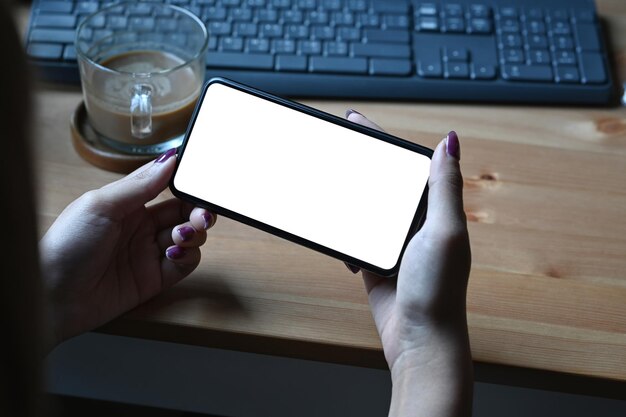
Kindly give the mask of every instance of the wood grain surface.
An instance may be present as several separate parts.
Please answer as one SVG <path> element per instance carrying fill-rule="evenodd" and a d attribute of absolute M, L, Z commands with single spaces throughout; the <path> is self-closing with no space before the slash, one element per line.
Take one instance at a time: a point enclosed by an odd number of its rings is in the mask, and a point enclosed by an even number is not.
<path fill-rule="evenodd" d="M 310 105 L 340 116 L 349 108 L 355 108 L 395 135 L 432 147 L 452 128 L 458 132 L 462 146 L 461 164 L 465 179 L 465 204 L 469 222 L 473 259 L 468 298 L 469 323 L 473 356 L 476 361 L 626 381 L 626 107 L 603 108 L 332 101 L 304 101 Z M 341 262 L 221 217 L 203 248 L 201 265 L 186 281 L 101 329 L 110 333 L 367 366 L 385 367 L 380 344 L 360 277 L 351 274 Z M 69 123 L 71 112 L 81 100 L 79 89 L 39 84 L 36 95 L 35 155 L 39 181 L 40 227 L 42 234 L 66 205 L 86 191 L 120 178 L 119 174 L 101 170 L 84 161 L 71 146 Z M 622 0 L 598 0 L 598 11 L 604 20 L 611 41 L 616 74 L 620 84 L 626 80 L 626 3 Z M 356 195 L 373 217 L 385 215 L 385 206 Z"/>

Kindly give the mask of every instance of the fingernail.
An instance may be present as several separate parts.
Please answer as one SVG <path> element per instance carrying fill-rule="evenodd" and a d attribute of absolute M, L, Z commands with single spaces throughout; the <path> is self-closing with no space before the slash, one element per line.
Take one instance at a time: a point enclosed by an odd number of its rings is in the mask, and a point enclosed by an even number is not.
<path fill-rule="evenodd" d="M 345 117 L 348 118 L 349 118 L 350 115 L 354 113 L 355 114 L 363 116 L 361 113 L 353 109 L 348 109 L 345 114 Z"/>
<path fill-rule="evenodd" d="M 455 131 L 450 131 L 446 138 L 446 148 L 447 154 L 455 158 L 460 160 L 460 146 L 457 134 Z"/>
<path fill-rule="evenodd" d="M 164 162 L 176 154 L 177 150 L 176 148 L 171 148 L 161 155 L 155 160 L 155 163 L 162 163 Z"/>
<path fill-rule="evenodd" d="M 354 274 L 358 273 L 360 269 L 357 267 L 353 265 L 346 263 L 345 262 L 346 267 Z"/>
<path fill-rule="evenodd" d="M 202 217 L 204 221 L 204 228 L 205 230 L 209 228 L 212 224 L 213 220 L 213 217 L 211 213 L 206 212 L 202 214 Z"/>
<path fill-rule="evenodd" d="M 172 246 L 166 250 L 166 257 L 173 260 L 182 258 L 186 253 L 185 249 L 182 248 L 178 246 Z"/>
<path fill-rule="evenodd" d="M 195 232 L 195 231 L 192 227 L 186 226 L 184 226 L 177 229 L 177 232 L 184 242 L 191 240 Z"/>

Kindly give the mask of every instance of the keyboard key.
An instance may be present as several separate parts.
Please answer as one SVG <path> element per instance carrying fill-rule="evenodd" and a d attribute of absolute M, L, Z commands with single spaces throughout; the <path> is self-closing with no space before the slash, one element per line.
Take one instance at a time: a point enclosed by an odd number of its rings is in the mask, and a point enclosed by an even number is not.
<path fill-rule="evenodd" d="M 327 12 L 319 11 L 312 11 L 308 13 L 308 20 L 310 24 L 322 25 L 326 25 L 329 21 L 329 17 Z"/>
<path fill-rule="evenodd" d="M 276 10 L 270 9 L 258 9 L 256 13 L 256 18 L 259 23 L 274 23 L 278 21 L 278 13 Z"/>
<path fill-rule="evenodd" d="M 550 52 L 546 49 L 538 49 L 536 50 L 531 50 L 527 52 L 529 59 L 531 64 L 535 65 L 549 65 L 551 62 L 551 57 Z"/>
<path fill-rule="evenodd" d="M 258 28 L 256 23 L 239 23 L 235 24 L 235 31 L 234 31 L 236 35 L 246 37 L 253 37 L 257 35 Z"/>
<path fill-rule="evenodd" d="M 532 34 L 534 35 L 529 35 L 526 39 L 526 43 L 530 49 L 543 49 L 548 48 L 549 44 L 548 42 L 548 38 L 546 36 L 537 34 Z"/>
<path fill-rule="evenodd" d="M 499 20 L 497 28 L 500 32 L 509 33 L 518 33 L 520 30 L 520 24 L 517 18 L 504 18 Z"/>
<path fill-rule="evenodd" d="M 268 23 L 260 25 L 259 35 L 262 37 L 274 38 L 275 37 L 282 37 L 283 33 L 283 26 L 279 24 L 273 24 Z"/>
<path fill-rule="evenodd" d="M 273 39 L 272 42 L 272 52 L 276 54 L 295 54 L 296 48 L 296 41 L 288 39 Z"/>
<path fill-rule="evenodd" d="M 574 65 L 577 63 L 576 54 L 572 51 L 563 50 L 559 50 L 554 52 L 554 61 L 559 65 Z"/>
<path fill-rule="evenodd" d="M 379 27 L 381 23 L 379 15 L 375 14 L 361 14 L 358 16 L 358 20 L 360 23 L 361 27 L 367 28 L 368 27 L 375 28 Z"/>
<path fill-rule="evenodd" d="M 338 39 L 348 41 L 356 41 L 361 39 L 361 32 L 359 28 L 340 27 L 342 28 L 338 28 L 337 33 Z"/>
<path fill-rule="evenodd" d="M 544 23 L 542 21 L 538 20 L 527 20 L 525 26 L 526 24 L 526 29 L 529 33 L 534 34 L 544 34 L 546 31 L 546 27 Z"/>
<path fill-rule="evenodd" d="M 235 8 L 230 10 L 230 17 L 233 22 L 248 22 L 252 20 L 252 18 L 253 14 L 251 9 L 243 8 Z"/>
<path fill-rule="evenodd" d="M 302 56 L 288 55 L 277 55 L 275 69 L 278 71 L 288 71 L 303 72 L 307 70 L 307 58 Z"/>
<path fill-rule="evenodd" d="M 335 39 L 335 30 L 333 27 L 325 26 L 311 26 L 311 32 L 312 36 L 316 39 L 323 40 L 328 40 Z"/>
<path fill-rule="evenodd" d="M 396 44 L 372 43 L 351 44 L 351 51 L 353 56 L 371 57 L 394 58 L 410 58 L 411 54 L 410 48 L 408 45 Z"/>
<path fill-rule="evenodd" d="M 417 62 L 417 73 L 420 77 L 429 78 L 440 78 L 443 74 L 442 65 L 441 67 L 441 62 L 427 59 L 422 59 Z"/>
<path fill-rule="evenodd" d="M 443 57 L 444 61 L 452 61 L 467 62 L 469 58 L 469 53 L 466 48 L 446 47 L 444 49 L 444 53 Z"/>
<path fill-rule="evenodd" d="M 409 60 L 388 59 L 374 58 L 370 60 L 370 64 L 369 73 L 372 75 L 392 75 L 407 76 L 411 74 L 412 70 L 412 66 Z"/>
<path fill-rule="evenodd" d="M 445 4 L 444 8 L 444 12 L 445 16 L 450 17 L 459 17 L 463 16 L 464 13 L 463 6 L 459 4 L 453 3 L 448 3 L 450 4 Z"/>
<path fill-rule="evenodd" d="M 473 17 L 480 18 L 489 18 L 491 15 L 491 8 L 488 6 L 484 4 L 473 4 L 469 6 L 470 15 Z"/>
<path fill-rule="evenodd" d="M 57 60 L 61 58 L 63 51 L 63 46 L 59 44 L 39 43 L 31 43 L 28 47 L 27 51 L 28 55 L 34 58 L 42 59 L 47 60 Z"/>
<path fill-rule="evenodd" d="M 267 39 L 250 38 L 252 39 L 247 39 L 246 44 L 246 48 L 248 52 L 255 53 L 265 53 L 269 51 L 270 45 L 270 41 Z"/>
<path fill-rule="evenodd" d="M 154 30 L 155 26 L 155 19 L 151 17 L 129 17 L 129 28 L 134 30 L 141 31 L 150 31 Z"/>
<path fill-rule="evenodd" d="M 524 63 L 525 59 L 523 50 L 519 48 L 509 48 L 501 50 L 501 61 L 504 63 Z"/>
<path fill-rule="evenodd" d="M 456 33 L 460 33 L 465 32 L 465 23 L 463 19 L 456 17 L 451 17 L 449 18 L 445 18 L 442 25 L 441 30 L 444 32 Z"/>
<path fill-rule="evenodd" d="M 383 24 L 385 28 L 392 29 L 409 29 L 409 20 L 408 16 L 404 15 L 383 15 Z"/>
<path fill-rule="evenodd" d="M 574 30 L 576 38 L 577 44 L 577 49 L 580 51 L 598 51 L 601 49 L 600 45 L 600 41 L 596 25 L 589 23 L 580 23 L 576 25 Z"/>
<path fill-rule="evenodd" d="M 226 35 L 230 35 L 231 27 L 230 23 L 226 22 L 211 22 L 207 25 L 207 29 L 209 32 L 209 36 L 213 35 L 214 36 Z"/>
<path fill-rule="evenodd" d="M 77 59 L 77 53 L 75 48 L 74 45 L 66 45 L 64 49 L 63 58 L 64 60 L 71 61 L 76 61 Z"/>
<path fill-rule="evenodd" d="M 366 0 L 347 0 L 347 5 L 349 10 L 354 11 L 360 12 L 364 11 L 368 8 L 368 4 Z"/>
<path fill-rule="evenodd" d="M 551 39 L 552 47 L 553 49 L 572 50 L 574 47 L 574 43 L 571 37 L 569 36 L 553 36 Z"/>
<path fill-rule="evenodd" d="M 217 6 L 213 6 L 205 9 L 203 16 L 203 20 L 206 22 L 215 21 L 222 21 L 226 19 L 227 15 L 227 9 L 223 7 Z"/>
<path fill-rule="evenodd" d="M 481 34 L 487 34 L 491 33 L 492 29 L 492 25 L 490 20 L 483 18 L 472 18 L 468 25 L 468 30 L 470 33 Z"/>
<path fill-rule="evenodd" d="M 436 17 L 420 17 L 417 21 L 415 28 L 416 31 L 423 32 L 434 32 L 439 31 L 439 19 Z"/>
<path fill-rule="evenodd" d="M 332 21 L 334 22 L 335 26 L 353 26 L 355 21 L 354 15 L 352 13 L 348 12 L 335 12 L 332 16 Z"/>
<path fill-rule="evenodd" d="M 273 69 L 273 59 L 272 55 L 253 54 L 247 53 L 223 52 L 215 52 L 207 54 L 206 65 L 212 67 L 243 69 L 248 69 L 269 70 Z"/>
<path fill-rule="evenodd" d="M 243 38 L 235 37 L 221 37 L 220 40 L 220 49 L 224 51 L 237 52 L 242 51 L 244 43 Z"/>
<path fill-rule="evenodd" d="M 510 64 L 505 64 L 502 68 L 502 75 L 503 79 L 511 81 L 527 81 L 550 82 L 553 80 L 552 69 L 550 66 L 533 66 Z"/>
<path fill-rule="evenodd" d="M 302 23 L 302 22 L 304 18 L 304 14 L 299 10 L 286 10 L 282 12 L 282 18 L 284 23 Z"/>
<path fill-rule="evenodd" d="M 415 9 L 415 15 L 418 16 L 432 16 L 436 17 L 438 14 L 438 7 L 436 4 L 432 3 L 423 3 L 419 4 Z"/>
<path fill-rule="evenodd" d="M 526 14 L 527 18 L 534 19 L 538 19 L 542 20 L 543 18 L 543 13 L 542 9 L 538 8 L 530 8 L 526 10 Z"/>
<path fill-rule="evenodd" d="M 510 33 L 506 33 L 499 37 L 498 46 L 500 49 L 505 48 L 521 48 L 523 43 L 520 35 Z"/>
<path fill-rule="evenodd" d="M 497 17 L 500 18 L 513 18 L 517 19 L 518 15 L 518 10 L 514 7 L 507 6 L 503 7 L 499 7 Z"/>
<path fill-rule="evenodd" d="M 108 24 L 110 29 L 125 29 L 128 24 L 128 20 L 126 16 L 120 16 L 113 16 L 109 17 Z M 170 22 L 174 22 L 173 27 L 176 28 L 176 24 L 173 20 L 165 18 L 157 18 L 157 23 L 166 21 Z M 168 30 L 167 29 L 156 26 L 160 29 Z M 164 26 L 168 26 L 165 23 Z"/>
<path fill-rule="evenodd" d="M 579 54 L 580 65 L 582 82 L 587 84 L 604 83 L 607 81 L 607 75 L 602 55 L 596 52 L 584 52 Z"/>
<path fill-rule="evenodd" d="M 554 21 L 550 22 L 550 30 L 553 35 L 570 35 L 571 33 L 571 29 L 570 25 L 568 21 L 556 20 L 558 21 Z"/>
<path fill-rule="evenodd" d="M 496 78 L 496 66 L 489 64 L 473 63 L 471 66 L 471 73 L 470 75 L 472 79 L 483 80 L 488 80 Z"/>
<path fill-rule="evenodd" d="M 372 8 L 375 12 L 379 13 L 400 14 L 405 14 L 409 12 L 409 6 L 407 2 L 403 0 L 372 0 Z"/>
<path fill-rule="evenodd" d="M 97 11 L 98 9 L 98 2 L 86 2 L 82 1 L 76 3 L 75 6 L 74 12 L 78 14 L 91 14 Z M 151 7 L 150 10 L 151 12 Z"/>
<path fill-rule="evenodd" d="M 324 51 L 325 55 L 330 56 L 344 56 L 348 55 L 349 49 L 347 42 L 335 41 L 330 42 L 324 42 Z"/>
<path fill-rule="evenodd" d="M 573 66 L 560 66 L 555 69 L 555 81 L 558 83 L 578 83 L 580 80 L 579 73 L 577 68 Z"/>
<path fill-rule="evenodd" d="M 342 73 L 365 74 L 368 70 L 367 58 L 347 58 L 314 56 L 310 58 L 309 67 L 309 71 L 320 73 Z"/>
<path fill-rule="evenodd" d="M 341 9 L 343 5 L 341 0 L 322 0 L 322 7 L 327 10 L 336 11 Z"/>
<path fill-rule="evenodd" d="M 35 29 L 31 31 L 30 38 L 32 42 L 65 43 L 73 43 L 76 35 L 74 30 L 64 29 Z"/>
<path fill-rule="evenodd" d="M 596 18 L 595 12 L 592 10 L 581 9 L 583 10 L 573 10 L 571 14 L 573 20 L 578 23 L 591 23 L 595 22 Z"/>
<path fill-rule="evenodd" d="M 34 27 L 61 28 L 75 28 L 77 21 L 76 16 L 72 15 L 52 14 L 39 14 L 35 19 L 33 23 Z"/>
<path fill-rule="evenodd" d="M 409 36 L 409 32 L 404 30 L 388 30 L 370 29 L 366 29 L 363 34 L 366 41 L 369 42 L 376 42 L 399 43 L 409 43 L 410 38 Z"/>
<path fill-rule="evenodd" d="M 285 36 L 292 39 L 309 39 L 309 27 L 302 25 L 287 25 L 285 28 Z"/>
<path fill-rule="evenodd" d="M 469 69 L 468 64 L 459 62 L 449 62 L 445 64 L 444 76 L 447 78 L 462 79 L 469 78 Z"/>
<path fill-rule="evenodd" d="M 73 8 L 73 2 L 59 1 L 40 1 L 39 4 L 39 10 L 44 13 L 48 12 L 57 13 L 71 13 Z"/>
<path fill-rule="evenodd" d="M 322 51 L 322 42 L 315 40 L 303 40 L 298 42 L 298 53 L 308 55 L 320 55 Z"/>

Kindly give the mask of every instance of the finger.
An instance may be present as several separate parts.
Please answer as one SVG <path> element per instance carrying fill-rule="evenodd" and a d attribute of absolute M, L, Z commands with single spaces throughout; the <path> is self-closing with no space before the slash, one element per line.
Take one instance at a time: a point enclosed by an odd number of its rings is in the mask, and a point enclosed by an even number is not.
<path fill-rule="evenodd" d="M 365 116 L 353 109 L 349 109 L 346 113 L 346 118 L 350 121 L 370 128 L 384 132 L 384 129 L 383 129 L 375 123 L 366 118 Z"/>
<path fill-rule="evenodd" d="M 189 217 L 194 207 L 193 204 L 185 202 L 176 198 L 172 198 L 155 204 L 148 207 L 148 212 L 152 217 L 156 230 L 160 230 L 173 227 L 189 219 Z"/>
<path fill-rule="evenodd" d="M 432 159 L 430 173 L 427 217 L 423 228 L 428 229 L 435 227 L 440 231 L 451 230 L 461 230 L 467 227 L 463 205 L 463 181 L 459 163 L 460 147 L 457 135 L 453 130 L 437 146 Z"/>
<path fill-rule="evenodd" d="M 196 247 L 200 246 L 205 243 L 207 234 L 204 229 L 197 230 L 192 226 L 191 222 L 186 222 L 176 226 L 172 229 L 171 234 L 171 238 L 175 245 L 182 247 Z"/>
<path fill-rule="evenodd" d="M 212 227 L 215 223 L 217 219 L 217 215 L 206 209 L 198 207 L 195 207 L 188 217 L 193 227 L 197 230 L 207 230 Z"/>
<path fill-rule="evenodd" d="M 196 247 L 192 248 L 183 248 L 174 245 L 169 247 L 165 252 L 166 257 L 162 259 L 161 268 L 163 287 L 163 289 L 170 287 L 190 274 L 199 264 L 201 257 L 200 249 Z"/>
<path fill-rule="evenodd" d="M 106 192 L 104 198 L 115 207 L 120 209 L 124 213 L 132 212 L 153 199 L 162 191 L 166 188 L 175 166 L 176 148 L 172 148 L 153 161 L 148 163 L 121 179 L 105 186 Z"/>

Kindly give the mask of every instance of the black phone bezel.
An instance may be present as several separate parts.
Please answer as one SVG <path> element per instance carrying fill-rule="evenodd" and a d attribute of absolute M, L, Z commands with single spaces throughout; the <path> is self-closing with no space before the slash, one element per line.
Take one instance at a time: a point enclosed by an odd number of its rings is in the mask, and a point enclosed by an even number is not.
<path fill-rule="evenodd" d="M 224 216 L 309 248 L 325 254 L 355 266 L 383 276 L 392 276 L 397 274 L 402 256 L 411 237 L 421 226 L 426 212 L 428 185 L 426 185 L 417 208 L 412 222 L 395 265 L 389 269 L 384 269 L 359 259 L 350 256 L 275 227 L 180 191 L 174 185 L 174 180 L 183 156 L 198 115 L 206 94 L 211 85 L 218 83 L 312 116 L 340 126 L 415 152 L 432 159 L 433 150 L 380 131 L 363 126 L 322 111 L 254 88 L 222 77 L 214 77 L 206 82 L 198 99 L 183 141 L 179 148 L 175 170 L 170 180 L 169 187 L 174 196 Z"/>

